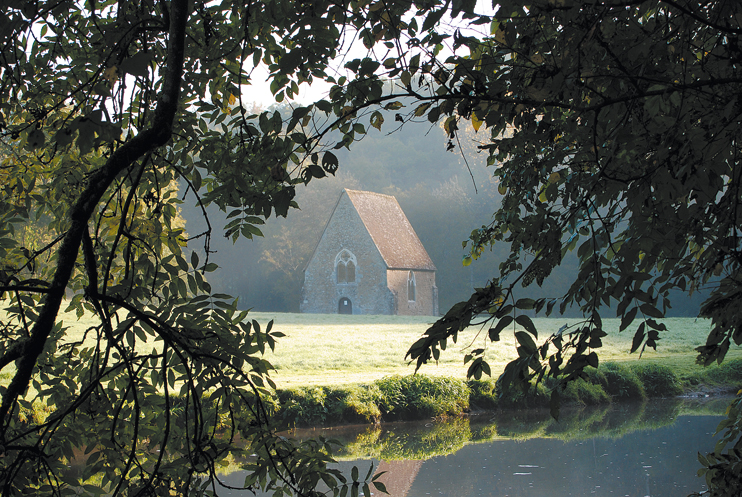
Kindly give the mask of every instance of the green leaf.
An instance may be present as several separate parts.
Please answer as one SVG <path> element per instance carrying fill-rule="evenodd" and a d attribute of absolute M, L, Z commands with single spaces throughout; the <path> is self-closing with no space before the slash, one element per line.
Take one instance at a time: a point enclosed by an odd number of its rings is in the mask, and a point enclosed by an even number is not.
<path fill-rule="evenodd" d="M 535 300 L 530 298 L 524 298 L 518 300 L 515 305 L 516 308 L 524 310 L 528 310 L 533 309 L 535 302 Z"/>
<path fill-rule="evenodd" d="M 154 59 L 152 52 L 139 52 L 123 60 L 119 66 L 119 72 L 126 73 L 139 77 L 146 78 L 148 74 L 149 65 Z"/>
<path fill-rule="evenodd" d="M 27 148 L 32 151 L 42 148 L 46 142 L 46 138 L 44 132 L 40 129 L 35 129 L 29 133 L 27 139 Z"/>
<path fill-rule="evenodd" d="M 202 183 L 202 178 L 198 170 L 199 169 L 194 168 L 192 174 L 191 180 L 193 187 L 196 191 L 200 190 Z"/>
<path fill-rule="evenodd" d="M 322 162 L 323 168 L 329 173 L 333 175 L 339 166 L 339 162 L 337 156 L 331 152 L 327 151 L 323 154 Z"/>
<path fill-rule="evenodd" d="M 62 128 L 55 134 L 53 140 L 60 148 L 64 148 L 72 143 L 73 139 L 72 131 L 68 128 Z"/>
<path fill-rule="evenodd" d="M 326 176 L 326 174 L 324 170 L 320 166 L 313 164 L 309 164 L 306 169 L 305 171 L 307 172 L 309 177 L 322 178 Z"/>
<path fill-rule="evenodd" d="M 560 413 L 560 394 L 556 388 L 551 392 L 549 405 L 550 409 L 550 413 L 551 417 L 558 421 Z"/>
<path fill-rule="evenodd" d="M 375 128 L 378 130 L 381 130 L 381 127 L 384 121 L 383 115 L 379 111 L 375 111 L 372 115 L 370 119 L 370 124 Z"/>
<path fill-rule="evenodd" d="M 389 493 L 386 488 L 384 483 L 383 483 L 379 481 L 373 481 L 372 484 L 377 490 L 383 493 L 387 494 Z"/>
<path fill-rule="evenodd" d="M 529 316 L 524 315 L 520 315 L 515 318 L 516 323 L 520 325 L 527 331 L 535 337 L 533 338 L 538 338 L 538 334 L 535 326 Z"/>
<path fill-rule="evenodd" d="M 663 313 L 656 308 L 652 304 L 644 303 L 640 307 L 641 312 L 648 316 L 655 318 L 662 318 L 664 317 Z"/>
<path fill-rule="evenodd" d="M 622 316 L 619 331 L 622 331 L 628 327 L 633 321 L 637 313 L 638 309 L 634 307 L 627 312 Z"/>
<path fill-rule="evenodd" d="M 521 331 L 515 332 L 515 337 L 518 342 L 526 351 L 528 355 L 532 355 L 537 353 L 537 347 L 530 335 Z"/>
<path fill-rule="evenodd" d="M 638 328 L 633 338 L 632 342 L 632 346 L 630 352 L 632 353 L 636 351 L 640 347 L 644 340 L 645 336 L 644 329 L 645 325 L 643 321 Z"/>
<path fill-rule="evenodd" d="M 432 29 L 441 19 L 446 11 L 445 7 L 437 10 L 431 11 L 426 17 L 421 28 L 421 32 L 426 32 Z"/>
<path fill-rule="evenodd" d="M 590 352 L 587 357 L 587 364 L 597 369 L 599 365 L 599 361 L 598 356 L 595 352 Z"/>
<path fill-rule="evenodd" d="M 426 103 L 419 105 L 415 110 L 414 115 L 417 117 L 424 115 L 431 105 L 431 103 Z"/>
<path fill-rule="evenodd" d="M 480 380 L 484 371 L 484 367 L 486 364 L 481 356 L 474 359 L 470 365 L 468 369 L 466 374 L 467 378 L 473 378 L 476 380 Z M 489 371 L 489 366 L 487 366 L 487 370 Z"/>
<path fill-rule="evenodd" d="M 513 322 L 513 317 L 509 315 L 506 315 L 498 321 L 494 327 L 489 330 L 489 337 L 491 341 L 499 341 L 499 338 L 501 331 Z"/>

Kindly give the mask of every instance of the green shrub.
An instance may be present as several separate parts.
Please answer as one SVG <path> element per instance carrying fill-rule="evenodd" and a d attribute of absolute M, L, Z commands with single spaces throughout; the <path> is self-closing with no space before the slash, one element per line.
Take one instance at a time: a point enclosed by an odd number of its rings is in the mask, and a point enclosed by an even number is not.
<path fill-rule="evenodd" d="M 496 380 L 492 379 L 487 380 L 470 380 L 466 383 L 470 391 L 469 401 L 471 408 L 486 409 L 492 409 L 498 406 Z"/>
<path fill-rule="evenodd" d="M 678 378 L 669 366 L 652 363 L 644 363 L 642 364 L 635 364 L 630 367 L 636 374 L 643 385 L 647 396 L 652 397 L 671 397 L 676 396 L 682 393 Z"/>
<path fill-rule="evenodd" d="M 326 412 L 325 423 L 337 423 L 341 422 L 348 397 L 350 392 L 348 388 L 326 387 L 323 388 L 325 395 L 324 405 Z"/>
<path fill-rule="evenodd" d="M 429 377 L 421 375 L 403 376 L 396 375 L 377 380 L 375 384 L 379 390 L 379 408 L 385 420 L 402 419 L 417 419 L 459 414 L 469 408 L 469 390 L 465 382 L 454 378 L 438 377 Z"/>
<path fill-rule="evenodd" d="M 278 397 L 280 408 L 277 414 L 289 425 L 307 426 L 312 425 L 320 425 L 325 423 L 328 417 L 328 410 L 325 405 L 326 399 L 326 393 L 324 388 L 320 387 L 302 387 L 304 388 L 282 390 L 278 392 Z"/>
<path fill-rule="evenodd" d="M 734 359 L 722 363 L 716 370 L 719 383 L 723 383 L 736 385 L 740 385 L 742 382 L 742 359 Z"/>
<path fill-rule="evenodd" d="M 382 414 L 384 417 L 396 410 L 401 410 L 405 402 L 402 383 L 404 377 L 397 375 L 375 380 L 374 384 L 379 390 L 379 394 L 378 405 Z"/>
<path fill-rule="evenodd" d="M 549 407 L 550 395 L 547 384 L 541 383 L 536 386 L 530 386 L 526 392 L 512 384 L 506 388 L 498 380 L 496 389 L 497 395 L 497 408 L 517 408 L 540 407 Z"/>
<path fill-rule="evenodd" d="M 610 397 L 605 391 L 604 386 L 607 381 L 603 373 L 593 368 L 587 368 L 584 372 L 583 378 L 578 378 L 568 382 L 560 391 L 560 402 L 564 405 L 574 404 L 587 405 L 599 405 L 608 404 L 612 401 Z M 538 406 L 548 406 L 550 402 L 551 391 L 556 388 L 560 388 L 558 380 L 548 377 L 543 380 L 543 388 L 538 394 Z"/>
<path fill-rule="evenodd" d="M 308 387 L 278 391 L 278 401 L 280 406 L 277 412 L 280 418 L 289 426 L 308 426 L 330 424 L 379 422 L 381 414 L 378 405 L 379 392 L 377 387 L 373 386 L 326 387 Z"/>
<path fill-rule="evenodd" d="M 742 384 L 742 359 L 735 359 L 723 362 L 720 366 L 711 366 L 704 368 L 699 372 L 692 375 L 685 379 L 688 384 L 693 386 L 701 384 L 709 386 L 714 386 L 731 387 L 738 389 Z"/>
<path fill-rule="evenodd" d="M 375 423 L 380 421 L 381 417 L 381 412 L 378 405 L 381 393 L 377 385 L 373 384 L 368 386 L 361 386 L 349 387 L 346 391 L 347 394 L 344 399 L 344 403 L 342 411 L 342 421 L 352 423 Z"/>
<path fill-rule="evenodd" d="M 288 425 L 302 426 L 349 423 L 375 423 L 381 421 L 421 419 L 461 414 L 471 405 L 479 409 L 549 407 L 550 390 L 556 386 L 555 380 L 549 379 L 525 392 L 513 386 L 505 389 L 495 380 L 473 380 L 466 382 L 452 378 L 417 375 L 405 376 L 396 375 L 384 378 L 369 385 L 342 387 L 308 387 L 278 391 L 278 406 L 271 409 Z M 571 381 L 561 393 L 562 404 L 600 405 L 609 404 L 612 398 L 644 400 L 649 396 L 675 396 L 681 393 L 678 379 L 669 367 L 651 363 L 626 366 L 614 363 L 604 363 L 599 370 L 588 368 L 585 372 L 586 379 Z M 713 370 L 713 377 L 725 381 L 736 378 L 742 379 L 742 359 Z"/>
<path fill-rule="evenodd" d="M 605 404 L 609 404 L 611 401 L 610 397 L 603 388 L 599 381 L 604 379 L 595 374 L 588 380 L 594 380 L 595 382 L 585 380 L 581 378 L 569 382 L 566 387 L 561 393 L 561 399 L 563 403 L 577 403 L 591 406 Z"/>
<path fill-rule="evenodd" d="M 647 394 L 641 381 L 634 370 L 623 365 L 609 362 L 601 365 L 599 370 L 602 374 L 604 379 L 602 383 L 604 390 L 612 397 L 621 399 L 644 400 L 647 398 Z"/>

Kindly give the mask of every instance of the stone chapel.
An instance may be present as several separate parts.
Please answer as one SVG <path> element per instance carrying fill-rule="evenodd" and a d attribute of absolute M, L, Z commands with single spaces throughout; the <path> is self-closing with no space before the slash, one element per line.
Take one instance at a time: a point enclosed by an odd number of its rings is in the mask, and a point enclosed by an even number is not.
<path fill-rule="evenodd" d="M 435 281 L 436 268 L 395 198 L 388 195 L 346 189 L 342 193 L 320 237 L 316 248 L 306 267 L 300 306 L 301 312 L 314 313 L 423 315 L 438 315 L 438 291 Z"/>

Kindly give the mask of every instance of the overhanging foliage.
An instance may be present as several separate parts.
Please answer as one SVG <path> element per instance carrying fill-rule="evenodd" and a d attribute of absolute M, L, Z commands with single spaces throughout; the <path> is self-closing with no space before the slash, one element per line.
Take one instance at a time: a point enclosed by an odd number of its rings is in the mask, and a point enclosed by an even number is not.
<path fill-rule="evenodd" d="M 0 403 L 3 490 L 8 495 L 23 486 L 61 495 L 80 483 L 64 480 L 62 463 L 81 444 L 91 451 L 90 474 L 104 472 L 103 488 L 112 493 L 199 491 L 214 483 L 214 462 L 226 453 L 231 434 L 240 429 L 259 456 L 248 483 L 309 495 L 318 481 L 327 456 L 322 447 L 295 448 L 265 431 L 260 397 L 270 385 L 260 353 L 278 334 L 247 322 L 228 296 L 212 295 L 204 276 L 214 265 L 183 252 L 184 230 L 178 222 L 174 184 L 182 181 L 201 203 L 215 202 L 231 216 L 226 236 L 251 238 L 270 214 L 285 216 L 293 206 L 294 186 L 335 172 L 339 164 L 331 149 L 350 145 L 368 130 L 385 126 L 380 108 L 395 112 L 395 123 L 421 120 L 442 124 L 455 147 L 458 129 L 468 121 L 480 134 L 505 198 L 492 223 L 472 232 L 469 258 L 476 258 L 493 243 L 507 240 L 513 249 L 489 285 L 449 311 L 408 353 L 419 366 L 437 356 L 462 328 L 482 319 L 491 341 L 515 324 L 520 358 L 506 368 L 502 382 L 520 384 L 549 375 L 569 380 L 598 363 L 602 310 L 615 303 L 625 329 L 635 331 L 634 350 L 657 346 L 670 289 L 714 288 L 702 311 L 715 326 L 698 358 L 703 364 L 722 360 L 731 343 L 740 344 L 739 215 L 740 22 L 742 7 L 731 1 L 654 0 L 645 2 L 549 0 L 499 2 L 491 15 L 476 15 L 474 2 L 289 2 L 89 1 L 3 1 L 0 104 L 4 152 L 0 204 L 0 289 L 8 313 L 1 323 L 0 368 L 12 376 Z M 245 108 L 253 66 L 267 66 L 277 102 L 296 96 L 299 85 L 321 79 L 335 84 L 327 98 L 293 110 L 287 121 L 278 112 L 249 115 Z M 515 286 L 541 283 L 569 250 L 577 250 L 581 272 L 570 287 L 552 299 L 513 299 Z M 583 310 L 585 322 L 540 341 L 527 312 L 560 310 L 572 304 Z M 58 316 L 66 296 L 72 310 L 93 313 L 99 319 L 83 340 L 71 343 Z M 343 37 L 356 38 L 370 51 L 345 64 L 346 76 L 329 77 L 331 61 L 341 53 Z M 489 372 L 479 348 L 470 354 L 472 376 Z M 33 244 L 18 244 L 17 231 L 43 224 Z M 253 421 L 238 426 L 232 413 L 249 405 Z M 49 417 L 28 417 L 40 405 L 54 406 Z M 356 480 L 335 491 L 358 492 L 364 485 Z M 186 418 L 170 418 L 177 398 Z M 211 231 L 200 236 L 208 257 Z M 459 28 L 441 27 L 452 16 Z M 396 82 L 385 92 L 387 77 Z"/>

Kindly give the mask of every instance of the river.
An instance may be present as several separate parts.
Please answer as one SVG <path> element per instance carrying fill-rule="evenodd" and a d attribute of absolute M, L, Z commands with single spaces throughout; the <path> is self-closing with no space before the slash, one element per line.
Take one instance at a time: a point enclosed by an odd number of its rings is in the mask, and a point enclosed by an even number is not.
<path fill-rule="evenodd" d="M 627 496 L 678 497 L 705 489 L 704 480 L 696 476 L 699 465 L 696 452 L 712 451 L 714 444 L 713 434 L 728 400 L 721 400 L 715 404 L 670 400 L 641 404 L 620 405 L 599 409 L 566 410 L 559 421 L 553 421 L 545 411 L 509 411 L 481 414 L 445 421 L 383 424 L 377 427 L 359 426 L 295 431 L 290 434 L 298 438 L 322 436 L 339 439 L 346 447 L 340 454 L 340 466 L 349 472 L 352 465 L 358 465 L 364 475 L 371 463 L 386 473 L 380 479 L 393 497 L 422 497 L 433 496 L 462 497 Z M 230 485 L 239 485 L 244 477 L 239 471 L 221 477 Z M 251 493 L 225 492 L 224 496 L 252 495 Z"/>

